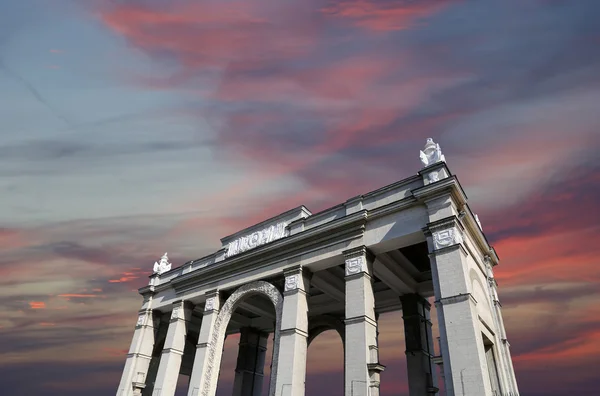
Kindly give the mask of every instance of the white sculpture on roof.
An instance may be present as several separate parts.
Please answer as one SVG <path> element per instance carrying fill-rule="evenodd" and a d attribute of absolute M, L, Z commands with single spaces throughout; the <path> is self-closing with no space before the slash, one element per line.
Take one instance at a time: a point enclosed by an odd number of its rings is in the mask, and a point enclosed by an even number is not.
<path fill-rule="evenodd" d="M 422 163 L 424 167 L 431 165 L 438 162 L 445 162 L 445 158 L 441 150 L 440 145 L 435 143 L 432 138 L 428 138 L 425 146 L 424 150 L 420 151 L 420 158 Z"/>
<path fill-rule="evenodd" d="M 158 274 L 160 275 L 165 272 L 171 270 L 171 264 L 168 260 L 167 252 L 165 252 L 165 253 L 161 258 L 159 262 L 155 262 L 153 271 Z"/>

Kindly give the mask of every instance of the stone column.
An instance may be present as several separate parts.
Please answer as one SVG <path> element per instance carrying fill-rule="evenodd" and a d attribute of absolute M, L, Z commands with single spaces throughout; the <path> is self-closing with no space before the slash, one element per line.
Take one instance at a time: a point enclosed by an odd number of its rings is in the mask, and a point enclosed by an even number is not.
<path fill-rule="evenodd" d="M 405 337 L 407 366 L 409 385 L 409 396 L 438 395 L 437 380 L 435 370 L 432 360 L 433 354 L 433 345 L 430 316 L 430 305 L 428 301 L 417 294 L 406 294 L 401 297 L 403 316 Z"/>
<path fill-rule="evenodd" d="M 190 378 L 190 385 L 188 391 L 188 396 L 198 396 L 204 385 L 204 381 L 208 378 L 205 374 L 208 366 L 208 361 L 210 357 L 208 353 L 209 347 L 212 342 L 216 323 L 222 304 L 222 299 L 219 292 L 216 290 L 206 294 L 206 299 L 203 317 L 192 370 Z"/>
<path fill-rule="evenodd" d="M 264 368 L 267 345 L 268 334 L 250 327 L 243 327 L 240 332 L 240 338 L 237 363 L 235 371 L 235 376 L 233 388 L 233 396 L 261 396 L 264 374 Z"/>
<path fill-rule="evenodd" d="M 152 396 L 162 352 L 168 329 L 168 316 L 166 319 L 164 314 L 160 313 L 158 316 L 155 312 L 155 338 L 154 347 L 152 355 L 152 359 L 148 368 L 148 371 L 146 376 L 145 387 L 142 392 L 142 396 Z"/>
<path fill-rule="evenodd" d="M 145 386 L 146 377 L 152 356 L 155 339 L 155 319 L 151 308 L 152 304 L 152 296 L 147 296 L 139 313 L 133 337 L 127 357 L 124 369 L 117 392 L 117 396 L 139 396 Z"/>
<path fill-rule="evenodd" d="M 154 388 L 153 396 L 174 396 L 176 390 L 185 344 L 188 324 L 191 319 L 191 314 L 194 307 L 189 303 L 184 301 L 180 301 L 173 304 L 173 308 L 165 342 L 159 365 Z"/>
<path fill-rule="evenodd" d="M 276 396 L 305 396 L 306 363 L 308 330 L 308 310 L 307 295 L 309 287 L 309 272 L 299 267 L 284 273 L 285 280 L 282 321 L 280 331 L 279 356 L 277 361 Z"/>
<path fill-rule="evenodd" d="M 375 316 L 375 301 L 372 283 L 372 271 L 373 257 L 363 246 L 358 248 L 345 251 L 345 290 L 346 294 L 345 307 L 345 396 L 377 396 L 379 392 L 379 381 L 380 373 L 385 368 L 378 362 L 377 335 L 377 322 Z"/>
<path fill-rule="evenodd" d="M 468 254 L 463 245 L 462 226 L 454 215 L 428 223 L 428 242 L 430 254 L 433 283 L 438 317 L 445 383 L 446 396 L 491 396 L 491 384 L 488 372 L 482 335 L 476 306 L 477 302 L 470 292 L 470 277 L 467 259 Z M 432 205 L 428 202 L 430 213 L 435 213 L 437 218 L 447 209 L 453 208 L 450 203 Z M 436 199 L 438 201 L 451 201 L 450 197 Z"/>

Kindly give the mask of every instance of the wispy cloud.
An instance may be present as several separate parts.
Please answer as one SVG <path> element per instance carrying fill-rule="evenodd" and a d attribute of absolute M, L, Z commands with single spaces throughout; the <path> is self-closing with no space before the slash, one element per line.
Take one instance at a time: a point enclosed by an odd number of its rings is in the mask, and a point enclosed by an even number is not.
<path fill-rule="evenodd" d="M 174 266 L 216 250 L 223 236 L 304 203 L 314 212 L 417 172 L 419 150 L 428 136 L 440 141 L 451 170 L 458 175 L 502 260 L 496 271 L 508 334 L 522 391 L 533 396 L 558 396 L 593 393 L 596 382 L 591 371 L 597 351 L 600 313 L 591 302 L 598 298 L 597 247 L 581 248 L 581 241 L 593 241 L 598 233 L 598 123 L 596 103 L 600 100 L 597 1 L 507 1 L 502 2 L 322 0 L 294 1 L 278 4 L 264 0 L 176 2 L 92 2 L 70 11 L 88 25 L 89 9 L 105 29 L 94 28 L 99 50 L 110 48 L 100 66 L 120 84 L 110 99 L 119 110 L 110 114 L 107 102 L 93 100 L 104 92 L 104 85 L 79 89 L 91 81 L 69 80 L 64 72 L 40 72 L 57 77 L 43 89 L 30 71 L 66 58 L 63 48 L 68 48 L 69 71 L 84 67 L 77 55 L 91 36 L 51 37 L 25 69 L 9 67 L 17 53 L 4 46 L 0 68 L 25 93 L 66 123 L 64 129 L 45 129 L 34 137 L 26 127 L 11 136 L 0 135 L 0 174 L 10 222 L 0 224 L 0 347 L 4 352 L 0 368 L 5 388 L 22 394 L 99 395 L 115 390 L 141 301 L 135 290 L 146 284 L 152 265 L 166 249 Z M 340 339 L 325 334 L 309 351 L 308 391 L 342 395 L 342 359 Z M 382 315 L 380 332 L 382 362 L 388 366 L 382 380 L 382 395 L 407 393 L 401 315 Z M 230 390 L 237 341 L 228 337 L 220 391 Z M 87 120 L 73 107 L 73 123 L 63 119 L 58 110 L 72 97 L 91 103 Z M 149 104 L 138 107 L 119 99 L 131 90 Z M 37 372 L 39 381 L 22 381 L 22 373 Z M 56 18 L 71 18 L 70 14 L 57 12 Z"/>

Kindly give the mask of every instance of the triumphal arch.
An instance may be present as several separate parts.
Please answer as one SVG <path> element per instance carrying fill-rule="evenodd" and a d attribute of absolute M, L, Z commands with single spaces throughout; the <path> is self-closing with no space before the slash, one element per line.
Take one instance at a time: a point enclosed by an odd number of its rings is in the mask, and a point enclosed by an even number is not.
<path fill-rule="evenodd" d="M 378 396 L 383 363 L 378 358 L 378 318 L 381 313 L 399 311 L 404 323 L 409 391 L 411 396 L 439 395 L 438 381 L 443 381 L 446 396 L 466 396 L 519 395 L 493 273 L 499 257 L 487 241 L 478 218 L 469 208 L 466 195 L 456 176 L 450 172 L 439 145 L 429 139 L 420 154 L 422 169 L 414 176 L 350 199 L 319 213 L 312 213 L 303 205 L 221 239 L 222 247 L 212 254 L 172 269 L 166 254 L 156 264 L 148 285 L 138 290 L 144 299 L 116 396 L 174 396 L 180 373 L 189 377 L 188 396 L 215 396 L 225 336 L 240 332 L 240 338 L 233 396 L 261 396 L 268 335 L 273 337 L 271 374 L 268 392 L 269 396 L 301 396 L 305 394 L 307 345 L 324 330 L 335 330 L 341 336 L 344 348 L 344 395 L 349 396 Z M 429 300 L 435 304 L 439 329 L 439 354 L 434 353 Z M 441 366 L 439 379 L 436 364 Z"/>

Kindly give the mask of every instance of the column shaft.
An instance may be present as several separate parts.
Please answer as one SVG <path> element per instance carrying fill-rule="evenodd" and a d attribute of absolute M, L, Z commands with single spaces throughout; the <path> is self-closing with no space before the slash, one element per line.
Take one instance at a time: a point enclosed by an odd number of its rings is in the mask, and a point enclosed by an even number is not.
<path fill-rule="evenodd" d="M 375 300 L 372 284 L 372 256 L 362 247 L 344 252 L 346 258 L 345 263 L 346 270 L 345 285 L 346 296 L 345 305 L 345 396 L 377 396 L 379 392 L 379 378 L 384 366 L 380 365 L 378 360 L 377 333 L 377 322 L 375 316 L 374 304 Z"/>
<path fill-rule="evenodd" d="M 250 327 L 243 327 L 240 332 L 240 338 L 233 390 L 233 396 L 261 396 L 264 376 L 264 368 L 267 345 L 268 334 Z"/>
<path fill-rule="evenodd" d="M 467 260 L 467 253 L 463 247 L 460 226 L 454 219 L 445 223 L 441 223 L 433 231 L 433 237 L 428 239 L 431 255 L 432 274 L 440 334 L 440 343 L 443 362 L 446 396 L 488 396 L 492 395 L 490 377 L 488 372 L 481 328 L 475 300 L 470 291 L 470 275 Z"/>
<path fill-rule="evenodd" d="M 154 388 L 153 396 L 174 396 L 176 390 L 185 344 L 188 324 L 191 319 L 192 306 L 188 303 L 182 301 L 174 304 L 166 339 L 159 365 Z"/>
<path fill-rule="evenodd" d="M 200 390 L 204 388 L 204 383 L 207 379 L 206 372 L 208 365 L 209 356 L 208 352 L 210 344 L 213 340 L 215 325 L 221 308 L 222 300 L 219 292 L 215 291 L 211 293 L 207 293 L 207 297 L 198 341 L 192 371 L 190 378 L 190 385 L 188 391 L 188 396 L 199 396 Z"/>
<path fill-rule="evenodd" d="M 148 373 L 146 376 L 145 387 L 142 392 L 142 396 L 152 396 L 162 353 L 169 325 L 168 321 L 165 321 L 164 315 L 160 315 L 155 322 L 155 341 L 152 355 L 152 359 L 148 368 Z"/>
<path fill-rule="evenodd" d="M 281 328 L 280 332 L 279 355 L 277 363 L 277 373 L 276 384 L 275 395 L 280 396 L 305 396 L 306 363 L 308 330 L 308 312 L 307 293 L 309 285 L 309 273 L 301 268 L 297 268 L 285 273 L 285 285 Z"/>
<path fill-rule="evenodd" d="M 438 391 L 437 384 L 437 377 L 432 360 L 433 354 L 433 345 L 430 316 L 429 312 L 430 304 L 422 297 L 416 294 L 408 294 L 401 297 L 403 315 L 405 338 L 407 367 L 409 383 L 409 395 L 414 396 L 437 395 Z"/>
<path fill-rule="evenodd" d="M 155 328 L 154 317 L 151 308 L 152 299 L 150 296 L 144 303 L 139 313 L 138 319 L 123 372 L 117 392 L 117 396 L 127 396 L 140 395 L 145 385 L 146 377 L 152 356 L 152 352 L 155 340 Z"/>

